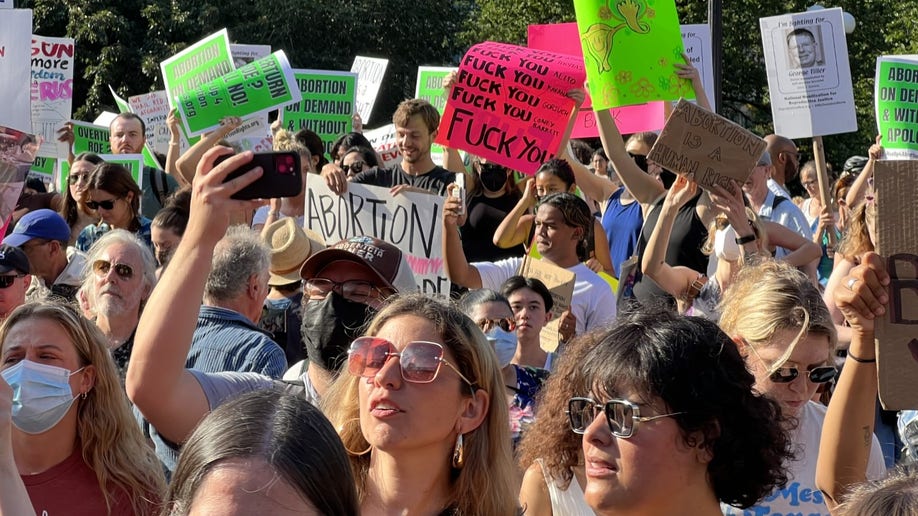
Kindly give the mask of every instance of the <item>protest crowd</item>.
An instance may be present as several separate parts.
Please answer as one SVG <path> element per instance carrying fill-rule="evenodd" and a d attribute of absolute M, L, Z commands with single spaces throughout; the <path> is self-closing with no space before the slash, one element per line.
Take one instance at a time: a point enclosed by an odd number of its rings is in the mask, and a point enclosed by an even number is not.
<path fill-rule="evenodd" d="M 7 221 L 0 256 L 0 515 L 322 514 L 481 515 L 918 515 L 918 403 L 903 376 L 918 359 L 909 298 L 918 274 L 909 219 L 894 218 L 895 194 L 914 195 L 915 156 L 886 144 L 883 128 L 836 171 L 804 142 L 844 130 L 844 119 L 815 121 L 802 130 L 787 119 L 827 117 L 816 100 L 792 114 L 775 107 L 774 134 L 757 135 L 714 113 L 699 61 L 683 51 L 641 58 L 669 84 L 636 101 L 630 71 L 615 73 L 624 31 L 637 38 L 666 16 L 635 11 L 619 25 L 577 7 L 583 55 L 490 42 L 474 45 L 454 68 L 420 68 L 417 97 L 401 101 L 386 128 L 363 130 L 383 75 L 377 59 L 358 57 L 351 72 L 292 69 L 282 50 L 234 62 L 225 29 L 161 63 L 166 91 L 123 99 L 111 91 L 120 111 L 92 123 L 62 118 L 45 138 L 0 117 L 0 213 Z M 769 80 L 805 88 L 828 72 L 831 30 L 786 29 L 777 37 L 763 18 L 763 41 L 777 38 L 789 54 L 769 60 Z"/>

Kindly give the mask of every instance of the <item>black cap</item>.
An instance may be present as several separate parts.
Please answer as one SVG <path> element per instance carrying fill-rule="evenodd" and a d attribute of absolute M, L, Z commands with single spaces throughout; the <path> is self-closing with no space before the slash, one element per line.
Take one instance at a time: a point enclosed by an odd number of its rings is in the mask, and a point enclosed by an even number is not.
<path fill-rule="evenodd" d="M 0 244 L 0 273 L 7 273 L 13 270 L 17 270 L 22 274 L 30 274 L 30 265 L 27 257 L 23 251 L 16 247 L 5 244 Z"/>

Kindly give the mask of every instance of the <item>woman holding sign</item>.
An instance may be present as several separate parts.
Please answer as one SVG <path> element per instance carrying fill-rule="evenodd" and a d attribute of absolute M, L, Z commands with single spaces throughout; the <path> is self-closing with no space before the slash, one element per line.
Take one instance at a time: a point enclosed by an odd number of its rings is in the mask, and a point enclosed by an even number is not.
<path fill-rule="evenodd" d="M 826 407 L 812 400 L 820 386 L 832 381 L 836 375 L 833 359 L 836 342 L 835 326 L 816 286 L 800 271 L 784 263 L 770 260 L 755 266 L 748 266 L 741 270 L 722 300 L 720 326 L 732 338 L 755 378 L 755 390 L 779 402 L 792 441 L 798 451 L 795 458 L 785 463 L 789 481 L 783 489 L 777 489 L 758 503 L 753 512 L 758 514 L 791 513 L 828 515 L 829 511 L 815 483 L 817 458 Z M 873 479 L 883 475 L 885 467 L 879 444 L 875 436 L 871 435 L 867 477 Z M 743 514 L 741 510 L 723 506 L 726 515 Z"/>

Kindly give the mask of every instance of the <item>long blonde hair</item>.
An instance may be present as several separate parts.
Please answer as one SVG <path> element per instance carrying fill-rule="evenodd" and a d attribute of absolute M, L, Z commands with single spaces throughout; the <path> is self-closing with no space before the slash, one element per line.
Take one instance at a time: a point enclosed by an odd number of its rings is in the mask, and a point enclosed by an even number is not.
<path fill-rule="evenodd" d="M 0 326 L 0 342 L 4 342 L 11 328 L 23 321 L 40 318 L 55 322 L 67 333 L 77 353 L 81 366 L 92 365 L 96 372 L 94 385 L 86 394 L 86 398 L 78 400 L 77 431 L 83 459 L 94 472 L 110 513 L 117 498 L 114 494 L 121 490 L 130 500 L 134 514 L 145 515 L 157 514 L 165 489 L 165 482 L 161 465 L 144 439 L 136 421 L 132 415 L 128 399 L 122 387 L 113 361 L 105 343 L 105 338 L 95 325 L 81 317 L 70 306 L 49 302 L 35 302 L 18 307 Z"/>
<path fill-rule="evenodd" d="M 504 384 L 498 362 L 492 348 L 476 325 L 457 308 L 421 294 L 411 294 L 395 298 L 373 318 L 365 335 L 376 335 L 386 323 L 399 316 L 414 315 L 430 321 L 455 359 L 455 365 L 462 374 L 491 397 L 486 417 L 479 427 L 464 435 L 465 467 L 451 470 L 448 504 L 456 509 L 455 515 L 483 515 L 504 516 L 518 513 L 516 471 L 511 458 L 508 409 L 504 394 Z M 349 455 L 361 501 L 366 497 L 366 484 L 372 451 L 359 426 L 358 378 L 345 372 L 337 378 L 322 401 L 323 409 L 337 430 Z M 451 456 L 432 458 L 432 469 L 438 460 L 447 465 L 451 463 Z M 370 453 L 360 453 L 369 449 Z"/>
<path fill-rule="evenodd" d="M 782 367 L 792 354 L 797 344 L 809 334 L 824 335 L 829 339 L 830 351 L 834 350 L 837 343 L 837 333 L 829 312 L 818 290 L 805 274 L 784 262 L 768 260 L 754 265 L 749 265 L 740 270 L 731 286 L 724 294 L 719 307 L 721 312 L 720 327 L 731 337 L 741 337 L 750 345 L 755 347 L 770 344 L 776 333 L 783 330 L 798 330 L 796 336 L 779 359 L 771 366 L 771 373 Z"/>

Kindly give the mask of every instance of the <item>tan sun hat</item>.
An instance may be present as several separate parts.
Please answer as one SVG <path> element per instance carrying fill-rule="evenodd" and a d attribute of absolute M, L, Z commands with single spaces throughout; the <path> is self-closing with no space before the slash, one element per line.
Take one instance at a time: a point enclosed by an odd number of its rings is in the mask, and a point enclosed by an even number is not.
<path fill-rule="evenodd" d="M 286 217 L 267 226 L 263 238 L 271 249 L 271 254 L 268 285 L 273 286 L 289 284 L 300 280 L 300 269 L 305 261 L 313 254 L 324 249 L 324 245 L 314 239 L 309 237 L 303 229 L 297 226 L 295 218 Z"/>

